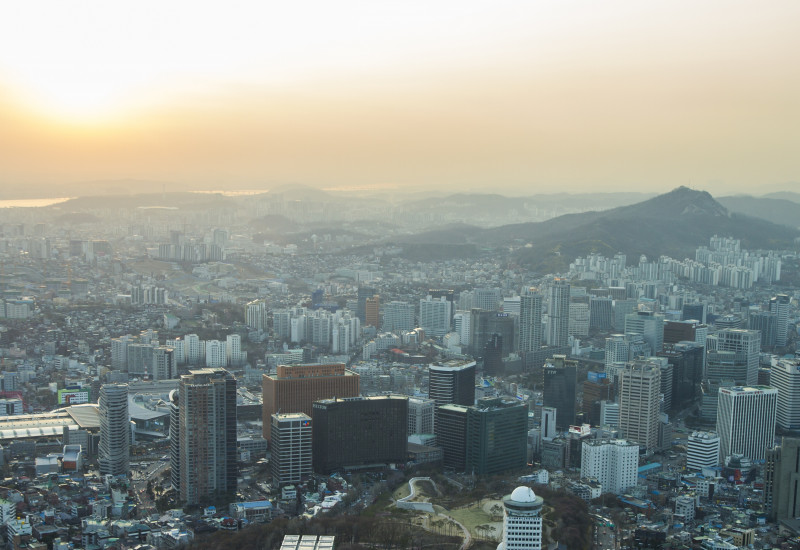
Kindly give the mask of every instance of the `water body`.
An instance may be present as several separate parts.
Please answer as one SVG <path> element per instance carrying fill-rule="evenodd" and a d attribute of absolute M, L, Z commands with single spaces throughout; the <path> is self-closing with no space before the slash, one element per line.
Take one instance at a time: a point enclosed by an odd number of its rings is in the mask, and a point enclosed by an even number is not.
<path fill-rule="evenodd" d="M 60 198 L 27 199 L 0 200 L 0 208 L 29 208 L 44 207 L 65 202 L 71 199 L 70 197 L 64 197 Z"/>

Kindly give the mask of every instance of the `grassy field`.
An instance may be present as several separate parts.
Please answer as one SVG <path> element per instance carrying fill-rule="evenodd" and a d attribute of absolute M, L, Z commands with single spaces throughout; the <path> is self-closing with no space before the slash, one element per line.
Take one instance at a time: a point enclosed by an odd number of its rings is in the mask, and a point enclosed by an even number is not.
<path fill-rule="evenodd" d="M 475 538 L 483 538 L 486 536 L 481 530 L 480 532 L 475 528 L 480 525 L 491 525 L 494 529 L 489 536 L 499 537 L 502 531 L 502 522 L 493 522 L 491 515 L 486 511 L 490 509 L 492 503 L 486 503 L 480 507 L 477 503 L 468 507 L 455 509 L 445 512 L 449 515 L 464 525 Z"/>

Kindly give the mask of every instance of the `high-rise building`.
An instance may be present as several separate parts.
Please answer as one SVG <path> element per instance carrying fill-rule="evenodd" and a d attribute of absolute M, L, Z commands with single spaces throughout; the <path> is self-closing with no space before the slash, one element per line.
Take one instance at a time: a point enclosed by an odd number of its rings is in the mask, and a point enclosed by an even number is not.
<path fill-rule="evenodd" d="M 443 363 L 436 363 L 429 365 L 429 380 L 428 397 L 434 401 L 437 407 L 448 404 L 455 404 L 469 406 L 473 405 L 475 400 L 475 371 L 476 361 L 451 360 Z"/>
<path fill-rule="evenodd" d="M 607 297 L 592 297 L 590 300 L 590 328 L 594 330 L 605 331 L 613 330 L 614 322 L 613 301 Z"/>
<path fill-rule="evenodd" d="M 513 470 L 524 468 L 527 461 L 527 430 L 528 409 L 524 404 L 516 400 L 493 398 L 478 399 L 477 405 L 470 407 L 467 413 L 466 440 L 466 471 L 479 475 L 492 475 Z"/>
<path fill-rule="evenodd" d="M 542 296 L 532 288 L 527 293 L 521 294 L 520 299 L 519 330 L 518 345 L 519 352 L 523 354 L 536 351 L 542 346 Z"/>
<path fill-rule="evenodd" d="M 194 334 L 189 334 L 185 336 L 185 342 L 186 362 L 190 365 L 196 365 L 200 364 L 201 359 L 204 355 L 201 349 L 201 341 L 198 335 Z"/>
<path fill-rule="evenodd" d="M 707 312 L 707 305 L 703 303 L 685 303 L 682 308 L 682 313 L 681 320 L 696 320 L 703 324 L 707 322 L 706 316 Z"/>
<path fill-rule="evenodd" d="M 490 311 L 497 311 L 502 301 L 502 291 L 497 288 L 477 288 L 473 290 L 473 308 L 482 309 Z"/>
<path fill-rule="evenodd" d="M 411 330 L 415 327 L 414 306 L 406 302 L 398 301 L 392 301 L 384 305 L 384 313 L 382 327 L 382 331 L 398 334 Z"/>
<path fill-rule="evenodd" d="M 224 368 L 227 364 L 227 358 L 226 343 L 218 340 L 209 340 L 205 342 L 205 365 L 209 368 Z"/>
<path fill-rule="evenodd" d="M 128 407 L 128 384 L 106 384 L 101 387 L 98 402 L 99 406 L 100 426 L 100 439 L 98 447 L 98 462 L 101 475 L 128 475 L 130 468 L 130 456 L 131 428 Z"/>
<path fill-rule="evenodd" d="M 180 500 L 191 506 L 212 501 L 216 496 L 236 493 L 238 471 L 236 448 L 237 435 L 236 380 L 226 369 L 195 369 L 180 377 L 178 389 L 180 465 Z"/>
<path fill-rule="evenodd" d="M 775 345 L 779 347 L 787 346 L 788 326 L 790 303 L 790 299 L 788 295 L 780 294 L 773 297 L 770 301 L 770 312 L 776 314 L 776 328 Z"/>
<path fill-rule="evenodd" d="M 692 401 L 700 396 L 700 387 L 702 379 L 705 354 L 704 346 L 691 342 L 682 342 L 680 343 L 666 345 L 664 350 L 658 354 L 659 358 L 664 356 L 672 367 L 672 382 L 671 397 L 672 411 L 680 411 L 687 407 Z"/>
<path fill-rule="evenodd" d="M 650 453 L 658 449 L 658 428 L 660 405 L 661 371 L 659 365 L 648 361 L 638 360 L 628 364 L 624 369 L 619 372 L 619 428 L 625 438 L 642 446 Z"/>
<path fill-rule="evenodd" d="M 378 295 L 375 295 L 366 299 L 365 304 L 365 326 L 379 327 L 379 321 L 380 299 Z"/>
<path fill-rule="evenodd" d="M 357 292 L 357 316 L 361 323 L 366 323 L 366 300 L 373 297 L 376 293 L 376 288 L 365 286 L 359 286 Z"/>
<path fill-rule="evenodd" d="M 547 360 L 543 368 L 543 404 L 547 407 L 554 407 L 557 411 L 556 420 L 558 429 L 565 430 L 571 425 L 575 424 L 576 408 L 577 372 L 577 361 L 569 360 L 563 355 L 556 355 Z"/>
<path fill-rule="evenodd" d="M 649 311 L 640 311 L 629 314 L 625 317 L 625 334 L 635 333 L 641 334 L 650 347 L 653 354 L 662 351 L 664 340 L 664 316 L 660 314 Z"/>
<path fill-rule="evenodd" d="M 800 439 L 783 437 L 780 445 L 766 451 L 766 459 L 764 473 L 764 502 L 768 517 L 771 521 L 778 522 L 785 519 L 793 519 L 800 516 Z"/>
<path fill-rule="evenodd" d="M 485 344 L 483 354 L 483 376 L 496 376 L 502 374 L 504 369 L 504 365 L 502 359 L 504 355 L 503 351 L 504 349 L 502 336 L 498 334 L 493 334 Z"/>
<path fill-rule="evenodd" d="M 556 278 L 549 290 L 548 316 L 547 333 L 547 345 L 557 347 L 564 347 L 568 345 L 569 341 L 569 316 L 570 294 L 570 285 L 566 279 Z"/>
<path fill-rule="evenodd" d="M 226 338 L 225 349 L 227 366 L 235 367 L 245 364 L 247 354 L 241 350 L 241 335 L 233 333 L 235 334 L 228 334 Z"/>
<path fill-rule="evenodd" d="M 764 460 L 766 449 L 773 446 L 774 440 L 778 391 L 774 388 L 763 386 L 746 387 L 736 386 L 728 388 L 720 388 L 719 393 L 716 432 L 720 438 L 720 460 L 724 463 L 725 459 L 734 454 L 741 454 L 755 461 Z"/>
<path fill-rule="evenodd" d="M 579 337 L 588 336 L 589 332 L 590 316 L 589 304 L 584 301 L 572 301 L 569 305 L 569 323 L 568 332 L 570 336 L 575 336 Z"/>
<path fill-rule="evenodd" d="M 410 397 L 408 400 L 408 414 L 407 435 L 418 434 L 434 434 L 434 429 L 435 403 L 432 399 L 427 399 L 418 397 Z"/>
<path fill-rule="evenodd" d="M 466 463 L 466 434 L 468 406 L 449 404 L 437 408 L 436 422 L 435 426 L 437 446 L 441 447 L 443 451 L 443 466 L 452 469 L 457 472 L 464 472 Z"/>
<path fill-rule="evenodd" d="M 482 357 L 485 345 L 493 335 L 497 334 L 502 337 L 503 345 L 503 355 L 505 356 L 515 349 L 515 340 L 517 329 L 517 317 L 507 313 L 478 309 L 471 309 L 470 316 L 470 353 L 475 357 Z"/>
<path fill-rule="evenodd" d="M 154 348 L 153 352 L 151 374 L 152 380 L 157 381 L 162 380 L 175 379 L 177 375 L 177 367 L 175 359 L 175 354 L 173 349 L 165 346 L 159 346 Z"/>
<path fill-rule="evenodd" d="M 266 331 L 268 327 L 268 312 L 267 305 L 265 300 L 255 300 L 246 304 L 244 314 L 245 324 L 252 329 L 259 331 Z"/>
<path fill-rule="evenodd" d="M 543 505 L 543 498 L 536 495 L 529 487 L 519 486 L 511 494 L 503 498 L 504 511 L 503 530 L 503 537 L 496 550 L 542 550 L 542 518 L 541 513 Z"/>
<path fill-rule="evenodd" d="M 686 468 L 692 470 L 701 470 L 704 468 L 713 468 L 719 464 L 719 457 L 720 439 L 718 435 L 712 432 L 694 431 L 688 438 L 686 460 Z"/>
<path fill-rule="evenodd" d="M 582 442 L 581 465 L 581 478 L 596 478 L 600 484 L 603 493 L 621 494 L 636 485 L 638 471 L 639 445 L 625 440 L 616 439 L 610 440 L 586 440 Z"/>
<path fill-rule="evenodd" d="M 708 338 L 709 345 L 707 353 L 706 372 L 706 378 L 713 381 L 734 380 L 736 384 L 747 385 L 753 385 L 757 383 L 761 338 L 758 331 L 741 329 L 722 329 L 714 336 Z"/>
<path fill-rule="evenodd" d="M 777 425 L 786 430 L 800 430 L 800 359 L 782 359 L 772 365 L 770 375 L 770 385 L 778 391 L 776 418 Z"/>
<path fill-rule="evenodd" d="M 421 299 L 419 303 L 420 305 L 419 326 L 424 330 L 426 334 L 435 337 L 441 337 L 450 331 L 452 312 L 452 303 L 448 301 L 445 296 L 435 299 L 428 295 L 425 299 Z"/>
<path fill-rule="evenodd" d="M 315 472 L 322 474 L 380 464 L 405 464 L 407 457 L 408 397 L 395 395 L 320 400 L 314 403 L 312 419 L 315 427 L 312 437 L 313 466 Z"/>
<path fill-rule="evenodd" d="M 542 440 L 551 440 L 555 438 L 557 434 L 556 422 L 557 420 L 557 409 L 552 407 L 542 407 L 541 412 L 541 422 L 540 427 Z"/>
<path fill-rule="evenodd" d="M 263 409 L 263 437 L 268 440 L 271 436 L 271 419 L 273 414 L 281 414 L 301 412 L 309 416 L 313 413 L 313 402 L 322 399 L 353 397 L 359 396 L 359 375 L 346 369 L 344 363 L 335 364 L 277 365 L 275 375 L 263 374 L 262 379 Z"/>
<path fill-rule="evenodd" d="M 313 473 L 312 434 L 312 419 L 304 413 L 286 413 L 284 414 L 273 414 L 270 419 L 271 471 L 274 483 L 281 485 L 299 483 L 309 478 Z"/>
<path fill-rule="evenodd" d="M 583 389 L 582 410 L 585 420 L 591 425 L 596 426 L 600 426 L 600 401 L 612 400 L 614 396 L 614 386 L 612 380 L 606 377 L 604 373 L 599 373 L 589 372 L 589 379 L 583 382 Z"/>
<path fill-rule="evenodd" d="M 180 410 L 179 393 L 176 388 L 169 393 L 170 415 L 169 435 L 170 445 L 170 466 L 171 486 L 178 494 L 180 490 L 180 465 L 181 461 L 180 440 Z"/>
<path fill-rule="evenodd" d="M 751 330 L 756 330 L 760 332 L 761 336 L 761 349 L 770 349 L 775 346 L 777 331 L 777 314 L 769 311 L 750 311 L 748 319 L 748 328 Z"/>

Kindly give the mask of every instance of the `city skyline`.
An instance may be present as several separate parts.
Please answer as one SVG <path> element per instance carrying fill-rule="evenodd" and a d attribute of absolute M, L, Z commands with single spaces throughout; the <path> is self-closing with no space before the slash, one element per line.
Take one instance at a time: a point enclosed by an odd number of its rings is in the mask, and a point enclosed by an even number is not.
<path fill-rule="evenodd" d="M 132 178 L 218 189 L 241 189 L 297 183 L 320 187 L 479 190 L 503 188 L 504 192 L 661 191 L 683 184 L 717 193 L 789 189 L 800 179 L 793 150 L 798 138 L 794 125 L 800 81 L 791 56 L 799 44 L 793 24 L 800 8 L 792 2 L 771 3 L 768 7 L 726 2 L 633 4 L 628 2 L 531 6 L 515 3 L 406 4 L 387 6 L 350 2 L 329 6 L 267 8 L 247 3 L 231 7 L 174 5 L 153 10 L 90 3 L 69 7 L 50 2 L 44 11 L 27 5 L 4 6 L 0 22 L 0 116 L 6 130 L 0 140 L 5 159 L 0 186 L 46 184 L 68 189 L 73 182 Z"/>

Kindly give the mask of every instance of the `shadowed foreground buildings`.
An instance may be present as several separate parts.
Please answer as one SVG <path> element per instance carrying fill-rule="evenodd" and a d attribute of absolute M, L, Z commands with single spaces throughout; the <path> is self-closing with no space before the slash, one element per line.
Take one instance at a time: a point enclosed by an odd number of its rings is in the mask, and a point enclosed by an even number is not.
<path fill-rule="evenodd" d="M 408 397 L 395 395 L 320 400 L 313 404 L 313 467 L 315 472 L 323 474 L 354 469 L 405 463 L 407 459 Z"/>
<path fill-rule="evenodd" d="M 278 365 L 275 375 L 264 374 L 262 378 L 263 400 L 263 437 L 268 440 L 271 438 L 271 424 L 272 414 L 280 414 L 302 412 L 311 418 L 314 401 L 325 399 L 355 397 L 359 396 L 359 375 L 346 369 L 344 364 L 333 364 L 285 365 Z"/>

